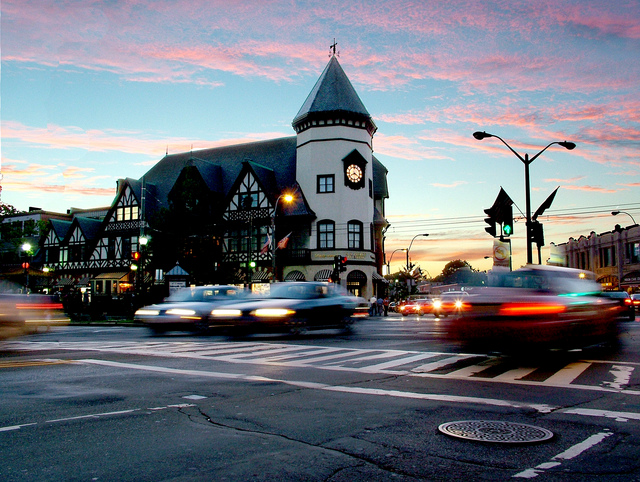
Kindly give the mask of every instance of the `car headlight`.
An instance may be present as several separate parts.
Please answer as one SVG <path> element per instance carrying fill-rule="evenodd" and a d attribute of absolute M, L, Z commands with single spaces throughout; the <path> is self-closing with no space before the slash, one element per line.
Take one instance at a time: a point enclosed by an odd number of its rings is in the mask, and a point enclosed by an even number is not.
<path fill-rule="evenodd" d="M 442 304 L 442 302 L 438 300 L 437 300 L 433 302 L 433 307 L 437 309 L 441 308 Z"/>
<path fill-rule="evenodd" d="M 165 312 L 170 315 L 185 316 L 192 316 L 196 314 L 196 310 L 183 309 L 179 309 L 175 308 L 177 309 L 170 309 Z"/>
<path fill-rule="evenodd" d="M 241 310 L 235 309 L 216 309 L 212 310 L 211 315 L 215 317 L 238 317 L 242 315 L 242 314 Z"/>
<path fill-rule="evenodd" d="M 145 309 L 140 309 L 135 312 L 136 317 L 137 316 L 158 316 L 160 312 L 159 310 Z"/>
<path fill-rule="evenodd" d="M 295 314 L 295 311 L 293 310 L 282 308 L 261 308 L 256 310 L 251 313 L 257 317 L 286 317 Z"/>

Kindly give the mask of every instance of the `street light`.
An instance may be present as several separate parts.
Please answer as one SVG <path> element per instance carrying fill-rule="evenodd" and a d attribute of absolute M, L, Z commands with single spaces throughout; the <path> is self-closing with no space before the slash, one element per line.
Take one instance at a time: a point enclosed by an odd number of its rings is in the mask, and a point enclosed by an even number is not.
<path fill-rule="evenodd" d="M 631 214 L 627 212 L 617 210 L 619 211 L 613 211 L 612 210 L 611 215 L 615 216 L 622 213 L 623 214 L 627 214 L 632 220 L 635 226 L 635 224 L 637 224 L 635 220 Z"/>
<path fill-rule="evenodd" d="M 409 246 L 407 249 L 406 254 L 406 259 L 407 273 L 410 269 L 409 260 L 409 253 L 414 240 L 418 237 L 420 237 L 421 236 L 426 237 L 430 235 L 427 233 L 422 233 L 424 234 L 420 234 L 416 235 L 413 237 Z"/>
<path fill-rule="evenodd" d="M 390 256 L 389 260 L 387 264 L 387 269 L 389 275 L 390 273 L 390 264 L 394 254 L 398 251 L 407 251 L 407 248 L 399 248 L 395 250 L 394 250 Z"/>
<path fill-rule="evenodd" d="M 287 203 L 291 203 L 295 197 L 289 193 L 284 193 L 279 195 L 274 204 L 271 219 L 271 238 L 272 260 L 273 282 L 277 281 L 276 262 L 276 250 L 277 250 L 275 234 L 275 221 L 278 203 L 282 199 Z"/>
<path fill-rule="evenodd" d="M 498 136 L 484 132 L 473 132 L 473 137 L 478 140 L 482 140 L 490 137 L 494 137 L 500 140 L 517 158 L 521 160 L 525 167 L 525 185 L 526 207 L 526 228 L 527 250 L 527 263 L 532 265 L 532 241 L 530 232 L 532 224 L 531 216 L 530 191 L 529 165 L 541 154 L 552 145 L 556 144 L 561 146 L 568 150 L 573 150 L 576 146 L 574 142 L 560 141 L 552 142 L 536 154 L 531 159 L 526 152 L 524 158 L 511 147 L 508 143 Z"/>

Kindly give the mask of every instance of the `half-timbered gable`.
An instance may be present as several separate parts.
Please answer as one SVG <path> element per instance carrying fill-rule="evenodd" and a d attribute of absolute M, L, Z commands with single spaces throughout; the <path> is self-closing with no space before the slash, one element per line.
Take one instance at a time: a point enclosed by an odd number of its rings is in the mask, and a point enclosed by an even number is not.
<path fill-rule="evenodd" d="M 271 215 L 273 207 L 265 188 L 265 182 L 261 179 L 269 179 L 268 167 L 259 166 L 252 162 L 244 161 L 242 169 L 228 196 L 228 202 L 223 217 L 226 222 L 226 231 L 223 251 L 224 255 L 223 261 L 230 262 L 243 262 L 270 259 L 270 251 L 262 252 L 261 248 L 268 240 Z"/>
<path fill-rule="evenodd" d="M 68 258 L 68 248 L 62 244 L 73 222 L 69 221 L 51 219 L 49 224 L 50 228 L 47 233 L 43 243 L 44 257 L 43 259 L 44 267 L 55 269 L 60 262 L 66 262 Z"/>

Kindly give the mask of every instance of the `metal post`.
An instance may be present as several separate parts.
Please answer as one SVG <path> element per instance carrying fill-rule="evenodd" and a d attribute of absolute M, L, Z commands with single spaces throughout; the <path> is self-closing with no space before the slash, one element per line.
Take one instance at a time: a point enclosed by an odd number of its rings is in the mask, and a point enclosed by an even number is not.
<path fill-rule="evenodd" d="M 532 264 L 532 253 L 531 224 L 531 212 L 530 189 L 530 182 L 529 167 L 530 163 L 528 154 L 525 153 L 524 161 L 523 161 L 525 168 L 525 186 L 526 208 L 526 228 L 527 250 L 527 264 Z"/>

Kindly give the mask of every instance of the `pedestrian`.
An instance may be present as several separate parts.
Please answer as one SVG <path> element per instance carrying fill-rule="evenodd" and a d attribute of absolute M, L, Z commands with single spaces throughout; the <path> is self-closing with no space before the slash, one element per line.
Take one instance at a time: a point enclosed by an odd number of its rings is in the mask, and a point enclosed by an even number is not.
<path fill-rule="evenodd" d="M 388 297 L 385 297 L 383 301 L 384 312 L 384 316 L 388 316 L 389 305 L 389 301 L 390 302 Z"/>
<path fill-rule="evenodd" d="M 377 300 L 375 296 L 372 296 L 370 300 L 370 316 L 376 316 L 377 312 Z"/>
<path fill-rule="evenodd" d="M 377 307 L 378 315 L 381 316 L 382 316 L 383 312 L 383 301 L 382 297 L 379 297 L 377 300 Z"/>

